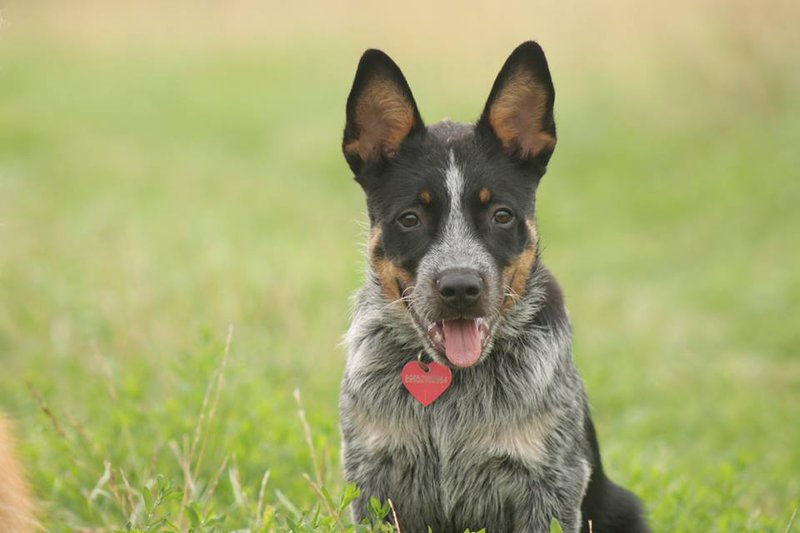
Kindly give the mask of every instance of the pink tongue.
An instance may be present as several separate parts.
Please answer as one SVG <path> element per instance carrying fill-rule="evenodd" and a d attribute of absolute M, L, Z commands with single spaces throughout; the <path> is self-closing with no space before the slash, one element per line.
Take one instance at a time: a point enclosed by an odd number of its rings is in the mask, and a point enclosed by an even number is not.
<path fill-rule="evenodd" d="M 477 320 L 460 320 L 447 320 L 443 321 L 444 336 L 446 357 L 452 364 L 458 367 L 468 367 L 474 365 L 480 357 L 482 349 Z"/>

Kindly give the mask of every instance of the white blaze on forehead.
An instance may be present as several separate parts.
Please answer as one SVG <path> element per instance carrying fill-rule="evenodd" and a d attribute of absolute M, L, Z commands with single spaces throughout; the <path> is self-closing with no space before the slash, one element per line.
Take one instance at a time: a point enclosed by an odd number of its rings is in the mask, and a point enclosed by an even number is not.
<path fill-rule="evenodd" d="M 432 261 L 436 263 L 439 269 L 460 267 L 478 269 L 485 275 L 491 260 L 477 236 L 463 209 L 465 190 L 465 177 L 462 169 L 457 163 L 454 153 L 450 149 L 448 165 L 445 171 L 445 183 L 449 198 L 449 211 L 445 220 L 438 244 L 430 253 Z"/>
<path fill-rule="evenodd" d="M 448 167 L 445 172 L 445 178 L 448 194 L 450 198 L 450 208 L 444 231 L 446 236 L 451 237 L 458 235 L 464 235 L 468 230 L 468 225 L 463 213 L 462 208 L 463 197 L 465 186 L 465 180 L 462 172 L 456 163 L 454 154 L 451 148 L 449 155 Z"/>

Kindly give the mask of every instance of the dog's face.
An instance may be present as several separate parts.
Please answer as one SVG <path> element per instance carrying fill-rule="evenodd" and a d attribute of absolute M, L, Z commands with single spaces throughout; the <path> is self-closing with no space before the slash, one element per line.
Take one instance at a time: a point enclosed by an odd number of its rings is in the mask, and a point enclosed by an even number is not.
<path fill-rule="evenodd" d="M 370 262 L 385 296 L 399 313 L 408 313 L 430 356 L 458 367 L 471 367 L 490 351 L 496 325 L 525 293 L 529 276 L 536 262 L 538 241 L 535 224 L 535 190 L 556 144 L 553 114 L 554 91 L 544 54 L 537 44 L 529 41 L 516 49 L 506 61 L 493 86 L 481 118 L 474 126 L 445 122 L 425 127 L 406 81 L 396 64 L 381 51 L 369 50 L 362 56 L 348 102 L 343 148 L 346 159 L 366 194 L 371 227 Z"/>

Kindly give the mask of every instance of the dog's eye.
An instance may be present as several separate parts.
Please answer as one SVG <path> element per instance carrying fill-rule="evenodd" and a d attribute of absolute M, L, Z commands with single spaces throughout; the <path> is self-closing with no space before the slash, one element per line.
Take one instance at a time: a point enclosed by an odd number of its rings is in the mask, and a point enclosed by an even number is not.
<path fill-rule="evenodd" d="M 409 229 L 413 228 L 420 224 L 420 219 L 415 213 L 411 212 L 402 213 L 398 219 L 399 224 L 404 228 Z"/>
<path fill-rule="evenodd" d="M 494 212 L 492 219 L 494 223 L 502 226 L 507 225 L 513 221 L 514 217 L 513 213 L 509 209 L 501 208 Z"/>

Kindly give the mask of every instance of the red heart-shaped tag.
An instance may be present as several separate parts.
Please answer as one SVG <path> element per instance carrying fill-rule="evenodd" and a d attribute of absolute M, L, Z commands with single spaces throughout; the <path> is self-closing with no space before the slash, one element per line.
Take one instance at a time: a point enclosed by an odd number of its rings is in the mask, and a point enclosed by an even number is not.
<path fill-rule="evenodd" d="M 440 396 L 451 385 L 452 375 L 450 368 L 439 363 L 434 362 L 424 365 L 417 361 L 411 361 L 404 366 L 401 374 L 403 384 L 412 395 L 416 399 L 424 406 L 428 406 Z"/>

